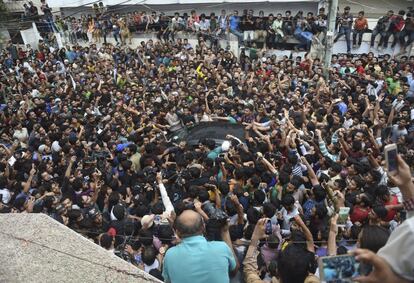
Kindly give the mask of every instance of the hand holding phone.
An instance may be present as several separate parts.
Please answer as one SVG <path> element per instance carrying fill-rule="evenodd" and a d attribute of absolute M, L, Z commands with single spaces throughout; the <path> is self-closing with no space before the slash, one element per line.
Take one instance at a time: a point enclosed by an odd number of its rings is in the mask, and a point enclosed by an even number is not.
<path fill-rule="evenodd" d="M 355 255 L 341 255 L 335 256 L 320 257 L 318 261 L 321 281 L 326 282 L 353 282 L 353 278 L 361 276 L 366 274 L 370 272 L 370 268 L 356 260 Z"/>
<path fill-rule="evenodd" d="M 267 235 L 271 235 L 272 233 L 272 224 L 270 219 L 269 218 L 266 222 L 265 230 L 265 234 Z"/>
<path fill-rule="evenodd" d="M 339 214 L 337 223 L 338 227 L 345 227 L 347 221 L 349 216 L 350 210 L 350 208 L 348 207 L 341 207 L 340 206 L 338 215 Z"/>
<path fill-rule="evenodd" d="M 398 153 L 397 146 L 396 144 L 388 144 L 390 145 L 386 145 L 384 149 L 386 164 L 387 169 L 389 173 L 395 172 L 398 171 L 398 166 L 397 157 Z"/>

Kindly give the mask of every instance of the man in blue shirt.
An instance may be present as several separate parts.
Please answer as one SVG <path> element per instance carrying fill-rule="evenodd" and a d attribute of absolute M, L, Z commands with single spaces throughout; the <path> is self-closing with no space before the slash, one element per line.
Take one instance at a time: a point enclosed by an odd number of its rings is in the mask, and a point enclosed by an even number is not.
<path fill-rule="evenodd" d="M 239 43 L 241 43 L 243 39 L 243 34 L 240 30 L 240 26 L 239 28 L 240 22 L 240 18 L 238 15 L 238 11 L 234 10 L 233 15 L 229 17 L 229 26 L 230 32 L 237 36 L 239 41 Z"/>
<path fill-rule="evenodd" d="M 169 249 L 165 255 L 163 272 L 164 282 L 181 283 L 213 283 L 230 282 L 229 273 L 233 274 L 237 272 L 238 265 L 235 259 L 228 230 L 222 234 L 224 242 L 218 241 L 212 241 L 208 242 L 203 235 L 205 227 L 201 215 L 194 211 L 190 210 L 185 210 L 177 219 L 175 224 L 177 233 L 182 242 L 178 245 Z"/>

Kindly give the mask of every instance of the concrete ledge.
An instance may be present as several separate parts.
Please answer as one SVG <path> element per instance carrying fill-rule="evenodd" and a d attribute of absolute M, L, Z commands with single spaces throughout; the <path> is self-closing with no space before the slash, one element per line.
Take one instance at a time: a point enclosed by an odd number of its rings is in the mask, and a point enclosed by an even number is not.
<path fill-rule="evenodd" d="M 118 257 L 44 214 L 29 214 L 25 213 L 13 214 L 0 214 L 0 240 L 3 246 L 0 261 L 1 270 L 0 275 L 0 282 L 40 282 L 44 283 L 67 282 L 132 282 L 136 283 L 145 282 L 161 282 L 148 274 Z"/>

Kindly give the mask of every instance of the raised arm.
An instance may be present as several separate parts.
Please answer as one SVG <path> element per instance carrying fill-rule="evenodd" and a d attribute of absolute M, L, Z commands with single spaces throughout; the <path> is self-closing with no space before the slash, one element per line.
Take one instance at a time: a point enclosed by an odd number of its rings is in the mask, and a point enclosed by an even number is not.
<path fill-rule="evenodd" d="M 240 203 L 237 196 L 233 194 L 231 197 L 230 197 L 235 206 L 236 206 L 238 218 L 238 224 L 244 224 L 244 216 L 243 207 Z"/>
<path fill-rule="evenodd" d="M 407 205 L 412 207 L 414 202 L 414 184 L 412 180 L 410 168 L 399 154 L 397 158 L 398 166 L 398 170 L 388 174 L 389 177 L 394 184 L 399 187 L 402 194 L 403 198 Z M 414 213 L 411 207 L 411 210 L 407 209 L 408 213 L 407 218 L 412 217 Z"/>
<path fill-rule="evenodd" d="M 309 229 L 303 221 L 299 214 L 294 217 L 294 219 L 295 221 L 302 230 L 303 234 L 304 233 L 307 244 L 307 250 L 314 253 L 315 251 L 314 243 L 312 234 Z"/>
<path fill-rule="evenodd" d="M 23 192 L 26 193 L 28 192 L 31 186 L 32 180 L 36 172 L 36 170 L 34 164 L 32 164 L 32 169 L 30 171 L 29 176 L 23 187 Z"/>
<path fill-rule="evenodd" d="M 262 163 L 268 168 L 268 170 L 274 174 L 278 174 L 278 172 L 276 168 L 265 158 L 264 158 L 262 154 L 260 152 L 260 154 L 259 158 Z"/>
<path fill-rule="evenodd" d="M 162 201 L 165 208 L 166 213 L 169 215 L 174 211 L 174 208 L 170 199 L 168 195 L 162 179 L 161 173 L 159 172 L 158 171 L 156 178 L 160 192 Z"/>
<path fill-rule="evenodd" d="M 334 214 L 331 219 L 331 221 L 329 233 L 327 246 L 328 252 L 328 256 L 335 256 L 337 253 L 336 237 L 338 232 L 337 222 L 338 216 L 338 214 Z"/>
<path fill-rule="evenodd" d="M 70 177 L 72 168 L 74 163 L 76 160 L 76 156 L 72 156 L 69 161 L 68 167 L 67 168 L 65 172 L 65 177 L 68 178 Z"/>
<path fill-rule="evenodd" d="M 306 166 L 308 173 L 309 178 L 313 186 L 319 185 L 319 182 L 317 177 L 313 169 L 310 165 L 305 156 L 302 156 L 301 159 L 303 164 Z"/>
<path fill-rule="evenodd" d="M 388 117 L 387 124 L 387 126 L 393 125 L 392 124 L 394 118 L 395 112 L 395 107 L 392 107 L 392 108 Z"/>
<path fill-rule="evenodd" d="M 255 227 L 245 258 L 243 262 L 243 271 L 247 282 L 258 283 L 263 282 L 258 274 L 257 256 L 259 253 L 257 248 L 260 240 L 266 237 L 265 231 L 266 223 L 269 219 L 264 218 L 259 220 Z"/>

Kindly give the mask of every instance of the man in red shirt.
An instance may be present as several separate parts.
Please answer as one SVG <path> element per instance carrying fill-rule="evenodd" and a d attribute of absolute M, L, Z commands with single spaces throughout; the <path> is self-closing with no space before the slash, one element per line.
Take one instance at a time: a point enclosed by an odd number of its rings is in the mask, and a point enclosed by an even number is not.
<path fill-rule="evenodd" d="M 366 18 L 364 16 L 364 11 L 360 11 L 358 14 L 358 16 L 355 20 L 354 22 L 353 39 L 353 48 L 356 48 L 356 40 L 358 34 L 358 47 L 361 45 L 363 34 L 367 31 L 368 27 L 368 22 Z"/>
<path fill-rule="evenodd" d="M 389 191 L 387 186 L 378 186 L 376 191 L 377 199 L 380 202 L 384 205 L 388 212 L 387 216 L 383 219 L 384 221 L 388 222 L 394 219 L 395 216 L 399 210 L 403 209 L 403 204 L 399 203 L 398 198 L 396 195 L 391 195 Z"/>
<path fill-rule="evenodd" d="M 390 21 L 390 25 L 387 33 L 386 40 L 384 43 L 384 48 L 387 48 L 388 42 L 389 39 L 392 34 L 393 36 L 393 41 L 391 47 L 394 48 L 401 33 L 404 27 L 405 22 L 404 18 L 405 12 L 404 10 L 400 10 L 398 14 L 391 17 Z"/>

